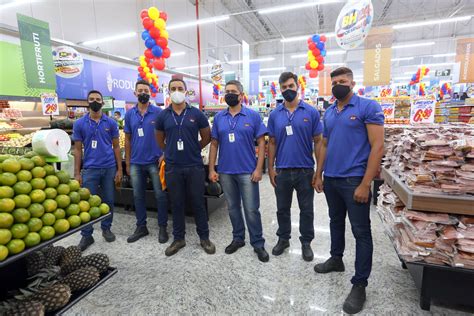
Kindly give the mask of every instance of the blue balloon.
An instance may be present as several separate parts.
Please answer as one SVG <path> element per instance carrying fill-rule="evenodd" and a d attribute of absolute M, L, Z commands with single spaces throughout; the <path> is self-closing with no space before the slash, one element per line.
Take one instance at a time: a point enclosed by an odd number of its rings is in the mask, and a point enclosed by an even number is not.
<path fill-rule="evenodd" d="M 160 57 L 162 56 L 163 52 L 162 48 L 160 46 L 156 45 L 152 48 L 152 52 L 154 56 L 159 58 Z"/>
<path fill-rule="evenodd" d="M 326 55 L 326 50 L 321 50 L 321 56 L 325 57 Z"/>
<path fill-rule="evenodd" d="M 314 41 L 312 42 L 318 43 L 320 40 L 320 36 L 318 35 L 313 35 L 312 40 Z"/>
<path fill-rule="evenodd" d="M 317 48 L 320 50 L 324 50 L 324 43 L 321 42 L 317 44 Z"/>
<path fill-rule="evenodd" d="M 148 38 L 145 42 L 145 46 L 150 49 L 152 49 L 156 44 L 155 40 L 151 38 Z"/>
<path fill-rule="evenodd" d="M 144 30 L 141 35 L 143 40 L 146 41 L 149 37 L 150 39 L 150 34 L 149 34 L 148 30 Z"/>

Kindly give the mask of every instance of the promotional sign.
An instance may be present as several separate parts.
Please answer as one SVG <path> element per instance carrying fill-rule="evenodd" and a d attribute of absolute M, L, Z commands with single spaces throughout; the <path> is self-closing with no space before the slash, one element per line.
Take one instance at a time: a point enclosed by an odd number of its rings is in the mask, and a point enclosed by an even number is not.
<path fill-rule="evenodd" d="M 42 21 L 26 16 L 17 13 L 17 19 L 22 51 L 23 61 L 26 77 L 28 87 L 32 88 L 47 89 L 55 89 L 56 85 L 53 63 L 51 52 L 49 25 L 47 22 Z"/>
<path fill-rule="evenodd" d="M 66 46 L 59 46 L 54 49 L 52 53 L 55 70 L 56 75 L 60 77 L 67 78 L 73 78 L 78 76 L 82 71 L 84 66 L 84 62 L 82 57 L 80 53 L 73 48 Z"/>
<path fill-rule="evenodd" d="M 347 4 L 342 9 L 337 19 L 335 27 L 336 41 L 340 47 L 346 50 L 353 49 L 359 46 L 365 39 L 370 31 L 374 15 L 371 0 L 349 0 Z"/>
<path fill-rule="evenodd" d="M 327 68 L 324 70 L 319 72 L 319 96 L 332 96 L 332 84 L 331 80 L 330 75 L 331 70 Z"/>
<path fill-rule="evenodd" d="M 365 42 L 364 61 L 364 86 L 378 86 L 390 84 L 391 78 L 391 64 L 393 35 L 393 31 L 391 27 L 385 27 L 383 28 L 377 28 L 371 30 Z"/>
<path fill-rule="evenodd" d="M 455 80 L 456 83 L 474 83 L 474 38 L 466 38 L 457 40 L 456 55 L 456 62 L 460 63 L 459 76 L 459 81 Z"/>
<path fill-rule="evenodd" d="M 410 122 L 412 124 L 427 124 L 434 123 L 435 107 L 436 101 L 427 99 L 419 99 L 411 101 Z"/>
<path fill-rule="evenodd" d="M 58 98 L 57 94 L 53 93 L 45 93 L 41 95 L 41 99 L 43 115 L 55 115 L 55 116 L 59 115 L 59 111 Z"/>
<path fill-rule="evenodd" d="M 449 69 L 446 69 L 442 70 L 436 70 L 435 72 L 435 76 L 438 77 L 443 77 L 450 76 L 451 74 L 451 70 Z"/>
<path fill-rule="evenodd" d="M 380 103 L 381 106 L 384 113 L 385 120 L 386 119 L 391 119 L 395 118 L 395 102 L 392 100 L 386 99 L 382 99 Z"/>
<path fill-rule="evenodd" d="M 260 67 L 260 63 L 258 62 L 251 62 L 250 65 L 250 78 L 248 94 L 251 95 L 258 95 L 259 91 L 259 81 Z"/>

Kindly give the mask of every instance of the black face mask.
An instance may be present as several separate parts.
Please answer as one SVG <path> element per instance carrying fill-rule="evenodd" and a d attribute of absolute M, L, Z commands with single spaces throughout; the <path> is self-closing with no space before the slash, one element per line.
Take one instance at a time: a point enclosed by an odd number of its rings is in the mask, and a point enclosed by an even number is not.
<path fill-rule="evenodd" d="M 332 87 L 332 93 L 337 100 L 344 100 L 350 92 L 351 91 L 351 87 L 350 86 L 342 85 L 339 84 Z"/>
<path fill-rule="evenodd" d="M 289 89 L 286 89 L 282 94 L 283 98 L 288 102 L 292 102 L 296 97 L 297 95 L 297 91 Z"/>
<path fill-rule="evenodd" d="M 239 95 L 230 93 L 227 93 L 225 96 L 225 101 L 227 104 L 228 105 L 232 107 L 237 106 L 239 103 Z"/>
<path fill-rule="evenodd" d="M 142 104 L 147 104 L 149 102 L 150 96 L 149 94 L 145 93 L 140 93 L 142 94 L 138 94 L 138 101 Z"/>
<path fill-rule="evenodd" d="M 102 103 L 100 103 L 96 101 L 92 102 L 89 102 L 89 107 L 92 111 L 97 112 L 99 112 L 102 107 Z"/>

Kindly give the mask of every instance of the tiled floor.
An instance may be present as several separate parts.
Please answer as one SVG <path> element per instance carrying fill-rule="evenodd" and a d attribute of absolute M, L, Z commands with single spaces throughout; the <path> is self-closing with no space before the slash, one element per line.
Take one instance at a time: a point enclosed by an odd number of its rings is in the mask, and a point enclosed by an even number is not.
<path fill-rule="evenodd" d="M 135 220 L 133 213 L 120 212 L 115 215 L 113 229 L 117 236 L 117 241 L 109 244 L 104 242 L 99 231 L 95 233 L 96 242 L 86 253 L 102 252 L 109 255 L 113 266 L 119 268 L 117 274 L 71 309 L 68 315 L 113 315 L 188 314 L 342 314 L 342 302 L 350 289 L 350 279 L 353 273 L 354 241 L 349 229 L 347 229 L 345 258 L 346 272 L 340 274 L 318 275 L 313 271 L 314 264 L 327 258 L 329 251 L 329 236 L 327 206 L 323 195 L 315 195 L 315 219 L 316 237 L 312 244 L 316 259 L 310 263 L 302 261 L 298 232 L 298 210 L 296 198 L 293 203 L 293 236 L 290 250 L 279 257 L 271 256 L 269 263 L 260 263 L 249 244 L 232 255 L 226 255 L 223 250 L 231 240 L 231 225 L 225 208 L 210 214 L 211 239 L 217 245 L 217 254 L 208 255 L 200 248 L 192 219 L 188 217 L 187 246 L 173 257 L 164 257 L 165 246 L 158 243 L 156 217 L 149 219 L 149 229 L 152 234 L 133 244 L 127 244 L 126 238 L 134 230 Z M 415 314 L 419 315 L 430 314 L 421 310 L 418 304 L 418 292 L 408 272 L 402 269 L 392 246 L 384 233 L 378 217 L 374 211 L 372 215 L 374 244 L 375 248 L 372 273 L 367 291 L 368 298 L 363 314 L 373 315 L 392 314 L 402 315 Z M 268 253 L 276 242 L 275 232 L 277 228 L 274 193 L 266 176 L 261 184 L 261 210 Z M 432 304 L 431 312 L 437 314 L 462 315 L 466 313 Z M 76 234 L 60 243 L 66 245 L 78 243 L 80 236 Z"/>

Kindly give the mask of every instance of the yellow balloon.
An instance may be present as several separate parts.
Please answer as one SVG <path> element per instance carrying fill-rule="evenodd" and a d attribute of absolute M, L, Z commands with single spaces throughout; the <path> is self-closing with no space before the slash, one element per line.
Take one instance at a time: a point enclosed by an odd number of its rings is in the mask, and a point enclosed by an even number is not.
<path fill-rule="evenodd" d="M 160 30 L 160 37 L 162 37 L 168 39 L 169 36 L 168 31 L 164 30 Z"/>
<path fill-rule="evenodd" d="M 319 63 L 315 60 L 312 60 L 310 63 L 311 68 L 313 68 L 313 69 L 318 67 Z"/>
<path fill-rule="evenodd" d="M 314 57 L 312 53 L 312 51 L 308 50 L 307 54 L 309 59 L 310 58 L 311 58 L 312 55 Z"/>
<path fill-rule="evenodd" d="M 148 78 L 148 82 L 151 84 L 153 81 L 151 78 Z"/>
<path fill-rule="evenodd" d="M 312 61 L 316 61 L 316 60 L 315 56 L 311 55 L 309 58 L 310 63 Z"/>
<path fill-rule="evenodd" d="M 144 68 L 148 65 L 147 64 L 144 60 L 142 61 L 140 61 L 140 66 Z"/>
<path fill-rule="evenodd" d="M 140 61 L 145 61 L 145 55 L 144 57 L 143 55 L 139 57 L 139 61 L 142 62 Z"/>
<path fill-rule="evenodd" d="M 165 28 L 166 27 L 166 23 L 163 19 L 159 18 L 155 21 L 154 26 L 157 28 L 161 31 L 163 31 Z"/>
<path fill-rule="evenodd" d="M 144 67 L 143 70 L 146 74 L 147 73 L 151 71 L 150 70 L 148 67 Z"/>
<path fill-rule="evenodd" d="M 158 19 L 159 17 L 160 12 L 159 11 L 156 7 L 150 7 L 148 10 L 148 14 L 151 19 L 154 20 Z"/>
<path fill-rule="evenodd" d="M 146 76 L 149 80 L 150 79 L 152 78 L 152 74 L 148 72 L 147 74 L 146 72 Z"/>

